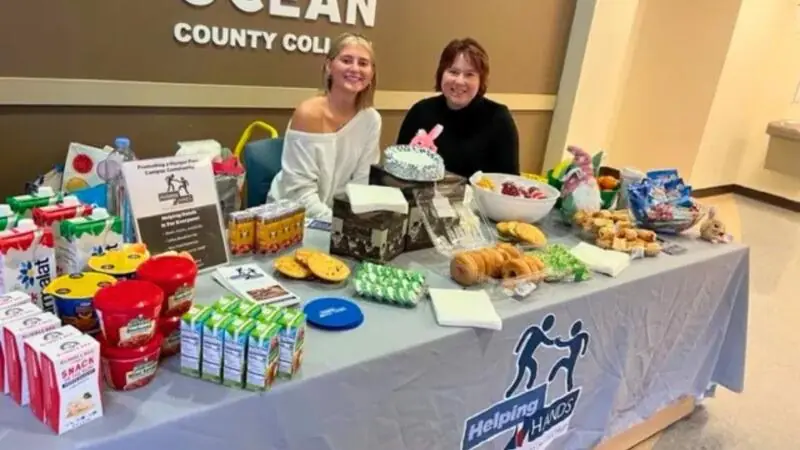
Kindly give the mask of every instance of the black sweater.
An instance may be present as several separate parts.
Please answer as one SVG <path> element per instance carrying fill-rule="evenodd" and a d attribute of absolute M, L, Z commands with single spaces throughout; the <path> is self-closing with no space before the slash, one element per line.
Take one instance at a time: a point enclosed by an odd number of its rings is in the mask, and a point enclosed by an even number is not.
<path fill-rule="evenodd" d="M 437 124 L 443 125 L 443 130 L 435 143 L 448 171 L 467 177 L 478 171 L 519 174 L 518 132 L 510 112 L 506 106 L 483 97 L 477 97 L 467 106 L 459 110 L 453 110 L 449 108 L 443 95 L 421 100 L 413 105 L 404 118 L 396 144 L 409 144 L 420 128 L 428 132 Z"/>

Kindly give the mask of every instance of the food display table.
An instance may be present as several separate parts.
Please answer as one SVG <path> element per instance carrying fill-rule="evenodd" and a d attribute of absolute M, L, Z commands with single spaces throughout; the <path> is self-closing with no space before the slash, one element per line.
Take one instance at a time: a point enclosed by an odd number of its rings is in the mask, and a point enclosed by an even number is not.
<path fill-rule="evenodd" d="M 551 448 L 587 449 L 642 422 L 666 406 L 686 396 L 702 399 L 716 383 L 738 392 L 743 386 L 748 297 L 748 249 L 737 244 L 714 245 L 686 240 L 687 253 L 680 256 L 663 255 L 636 261 L 616 279 L 598 275 L 588 282 L 569 284 L 544 284 L 524 302 L 500 297 L 494 304 L 504 322 L 500 331 L 438 327 L 429 301 L 409 310 L 360 301 L 365 317 L 364 325 L 349 332 L 331 333 L 308 329 L 303 367 L 297 379 L 277 383 L 269 393 L 250 393 L 179 375 L 177 357 L 163 365 L 151 386 L 131 392 L 107 392 L 104 418 L 59 437 L 6 397 L 0 400 L 0 449 L 208 449 L 387 450 L 539 448 L 552 441 Z M 445 275 L 447 261 L 432 250 L 403 254 L 393 264 L 417 269 L 434 268 L 426 273 L 431 287 L 456 287 Z M 328 294 L 350 294 L 352 290 L 305 282 L 285 282 L 305 300 Z M 226 292 L 206 274 L 198 282 L 197 302 L 210 303 Z M 328 233 L 308 231 L 304 245 L 327 248 Z M 565 230 L 547 230 L 552 242 L 575 243 Z"/>

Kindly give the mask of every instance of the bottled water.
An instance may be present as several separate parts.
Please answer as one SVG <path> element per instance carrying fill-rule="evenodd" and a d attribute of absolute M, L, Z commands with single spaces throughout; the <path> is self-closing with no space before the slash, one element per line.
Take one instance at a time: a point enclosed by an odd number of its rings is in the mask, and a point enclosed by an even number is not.
<path fill-rule="evenodd" d="M 125 243 L 131 243 L 136 242 L 135 224 L 124 182 L 122 171 L 122 163 L 129 161 L 137 160 L 135 154 L 131 148 L 129 139 L 125 137 L 119 137 L 115 140 L 114 149 L 108 156 L 104 169 L 107 175 L 109 196 L 108 201 L 108 209 L 112 214 L 120 217 L 123 229 L 122 234 Z"/>

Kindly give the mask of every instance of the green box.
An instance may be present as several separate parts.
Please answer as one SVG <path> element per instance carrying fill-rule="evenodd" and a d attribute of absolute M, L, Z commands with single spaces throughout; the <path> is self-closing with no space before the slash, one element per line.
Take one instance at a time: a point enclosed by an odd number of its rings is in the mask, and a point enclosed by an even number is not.
<path fill-rule="evenodd" d="M 257 303 L 251 300 L 247 299 L 242 299 L 238 304 L 236 308 L 235 312 L 238 316 L 247 318 L 254 319 L 260 314 L 260 310 L 261 306 Z"/>
<path fill-rule="evenodd" d="M 250 334 L 248 343 L 247 364 L 245 383 L 245 389 L 253 391 L 261 391 L 269 389 L 277 376 L 280 350 L 279 341 L 279 336 L 281 328 L 278 324 L 258 322 Z"/>
<path fill-rule="evenodd" d="M 222 313 L 234 313 L 237 309 L 239 304 L 242 300 L 235 296 L 231 295 L 227 295 L 220 298 L 220 299 L 213 303 L 212 307 L 215 310 Z"/>
<path fill-rule="evenodd" d="M 264 323 L 278 323 L 280 319 L 283 315 L 286 309 L 275 306 L 269 305 L 261 305 L 259 314 L 256 319 Z"/>
<path fill-rule="evenodd" d="M 199 378 L 201 376 L 202 362 L 203 330 L 206 320 L 210 317 L 212 310 L 210 306 L 193 305 L 181 318 L 180 331 L 180 346 L 181 350 L 180 363 L 180 372 L 186 375 Z"/>
<path fill-rule="evenodd" d="M 300 368 L 302 361 L 304 340 L 306 323 L 306 315 L 297 309 L 285 309 L 279 319 L 278 324 L 281 328 L 279 336 L 280 353 L 278 371 L 278 376 L 282 378 L 292 378 Z"/>
<path fill-rule="evenodd" d="M 254 320 L 236 316 L 228 325 L 225 331 L 224 346 L 223 384 L 230 387 L 243 388 L 247 367 L 247 347 L 249 336 L 256 324 Z"/>
<path fill-rule="evenodd" d="M 203 328 L 203 341 L 202 350 L 203 354 L 201 378 L 212 382 L 221 383 L 224 364 L 224 355 L 225 333 L 227 326 L 234 320 L 236 316 L 217 311 L 213 311 L 210 316 L 205 322 Z"/>

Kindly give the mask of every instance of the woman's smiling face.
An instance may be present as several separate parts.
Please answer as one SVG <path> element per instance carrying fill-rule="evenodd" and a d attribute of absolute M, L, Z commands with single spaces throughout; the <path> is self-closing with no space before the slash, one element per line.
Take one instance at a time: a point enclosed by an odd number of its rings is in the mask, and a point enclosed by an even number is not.
<path fill-rule="evenodd" d="M 331 78 L 331 90 L 340 89 L 354 94 L 365 90 L 372 83 L 374 76 L 374 67 L 372 57 L 370 51 L 359 44 L 352 44 L 344 47 L 333 59 L 328 62 L 328 72 Z"/>
<path fill-rule="evenodd" d="M 481 82 L 479 72 L 472 62 L 463 53 L 459 53 L 453 62 L 453 64 L 442 73 L 441 86 L 441 90 L 447 101 L 448 106 L 452 109 L 460 109 L 466 107 L 477 95 Z"/>

